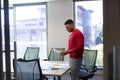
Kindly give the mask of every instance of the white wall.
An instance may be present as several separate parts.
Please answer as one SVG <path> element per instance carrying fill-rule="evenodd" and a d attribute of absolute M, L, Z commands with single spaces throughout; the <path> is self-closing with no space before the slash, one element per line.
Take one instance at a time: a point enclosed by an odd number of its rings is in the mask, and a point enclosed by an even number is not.
<path fill-rule="evenodd" d="M 67 43 L 69 34 L 66 30 L 64 24 L 64 22 L 68 19 L 73 19 L 73 4 L 72 0 L 64 0 L 60 1 L 51 1 L 47 3 L 48 15 L 47 13 L 48 19 L 48 53 L 52 47 L 65 47 L 67 50 Z M 68 56 L 66 56 L 65 60 L 69 59 L 68 58 Z"/>

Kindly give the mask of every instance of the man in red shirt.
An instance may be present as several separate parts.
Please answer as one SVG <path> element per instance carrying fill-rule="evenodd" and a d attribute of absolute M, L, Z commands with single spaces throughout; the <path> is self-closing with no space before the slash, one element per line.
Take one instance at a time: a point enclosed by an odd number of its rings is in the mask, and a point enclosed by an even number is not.
<path fill-rule="evenodd" d="M 84 37 L 81 31 L 75 28 L 75 24 L 74 24 L 73 20 L 70 19 L 66 21 L 65 22 L 64 24 L 68 32 L 71 33 L 69 37 L 68 44 L 68 49 L 62 52 L 61 55 L 64 55 L 62 56 L 69 54 L 70 56 L 70 65 L 71 69 L 70 67 L 71 75 L 71 79 L 74 80 L 79 80 L 80 69 L 82 61 L 83 54 L 84 48 Z"/>

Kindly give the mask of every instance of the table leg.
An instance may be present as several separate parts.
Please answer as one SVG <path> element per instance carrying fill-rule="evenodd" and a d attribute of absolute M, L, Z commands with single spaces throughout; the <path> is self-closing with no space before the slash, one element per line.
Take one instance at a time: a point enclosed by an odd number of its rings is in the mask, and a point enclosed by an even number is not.
<path fill-rule="evenodd" d="M 54 75 L 54 80 L 56 80 L 55 76 Z"/>
<path fill-rule="evenodd" d="M 58 76 L 58 80 L 61 80 L 61 76 Z"/>

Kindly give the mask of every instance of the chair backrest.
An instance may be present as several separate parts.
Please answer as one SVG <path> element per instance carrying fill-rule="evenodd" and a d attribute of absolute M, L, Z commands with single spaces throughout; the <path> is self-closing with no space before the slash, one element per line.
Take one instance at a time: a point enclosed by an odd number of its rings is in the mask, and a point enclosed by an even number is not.
<path fill-rule="evenodd" d="M 17 80 L 41 80 L 42 78 L 42 73 L 39 61 L 39 59 L 30 60 L 18 59 L 16 61 L 16 65 L 17 72 L 16 70 L 17 74 Z M 13 59 L 14 64 L 15 64 L 15 62 Z M 15 66 L 15 65 L 13 65 L 14 68 Z"/>
<path fill-rule="evenodd" d="M 97 54 L 98 52 L 99 51 L 95 50 L 84 49 L 83 59 L 81 68 L 85 70 L 90 71 L 94 70 L 94 69 L 96 65 Z"/>
<path fill-rule="evenodd" d="M 24 59 L 26 60 L 37 59 L 39 54 L 39 47 L 27 47 L 24 55 Z"/>
<path fill-rule="evenodd" d="M 63 61 L 64 60 L 64 56 L 61 56 L 60 53 L 61 52 L 65 50 L 65 48 L 52 48 L 48 57 L 48 60 L 51 61 Z"/>

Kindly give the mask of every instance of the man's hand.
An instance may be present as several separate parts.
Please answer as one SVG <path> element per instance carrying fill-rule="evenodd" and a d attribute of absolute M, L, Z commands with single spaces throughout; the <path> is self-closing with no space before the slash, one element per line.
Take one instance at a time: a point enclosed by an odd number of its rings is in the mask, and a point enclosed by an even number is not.
<path fill-rule="evenodd" d="M 71 53 L 72 52 L 74 51 L 72 50 L 66 50 L 62 52 L 61 53 L 62 57 L 63 56 Z"/>
<path fill-rule="evenodd" d="M 62 51 L 61 54 L 63 56 L 68 54 L 68 50 L 64 51 Z"/>

